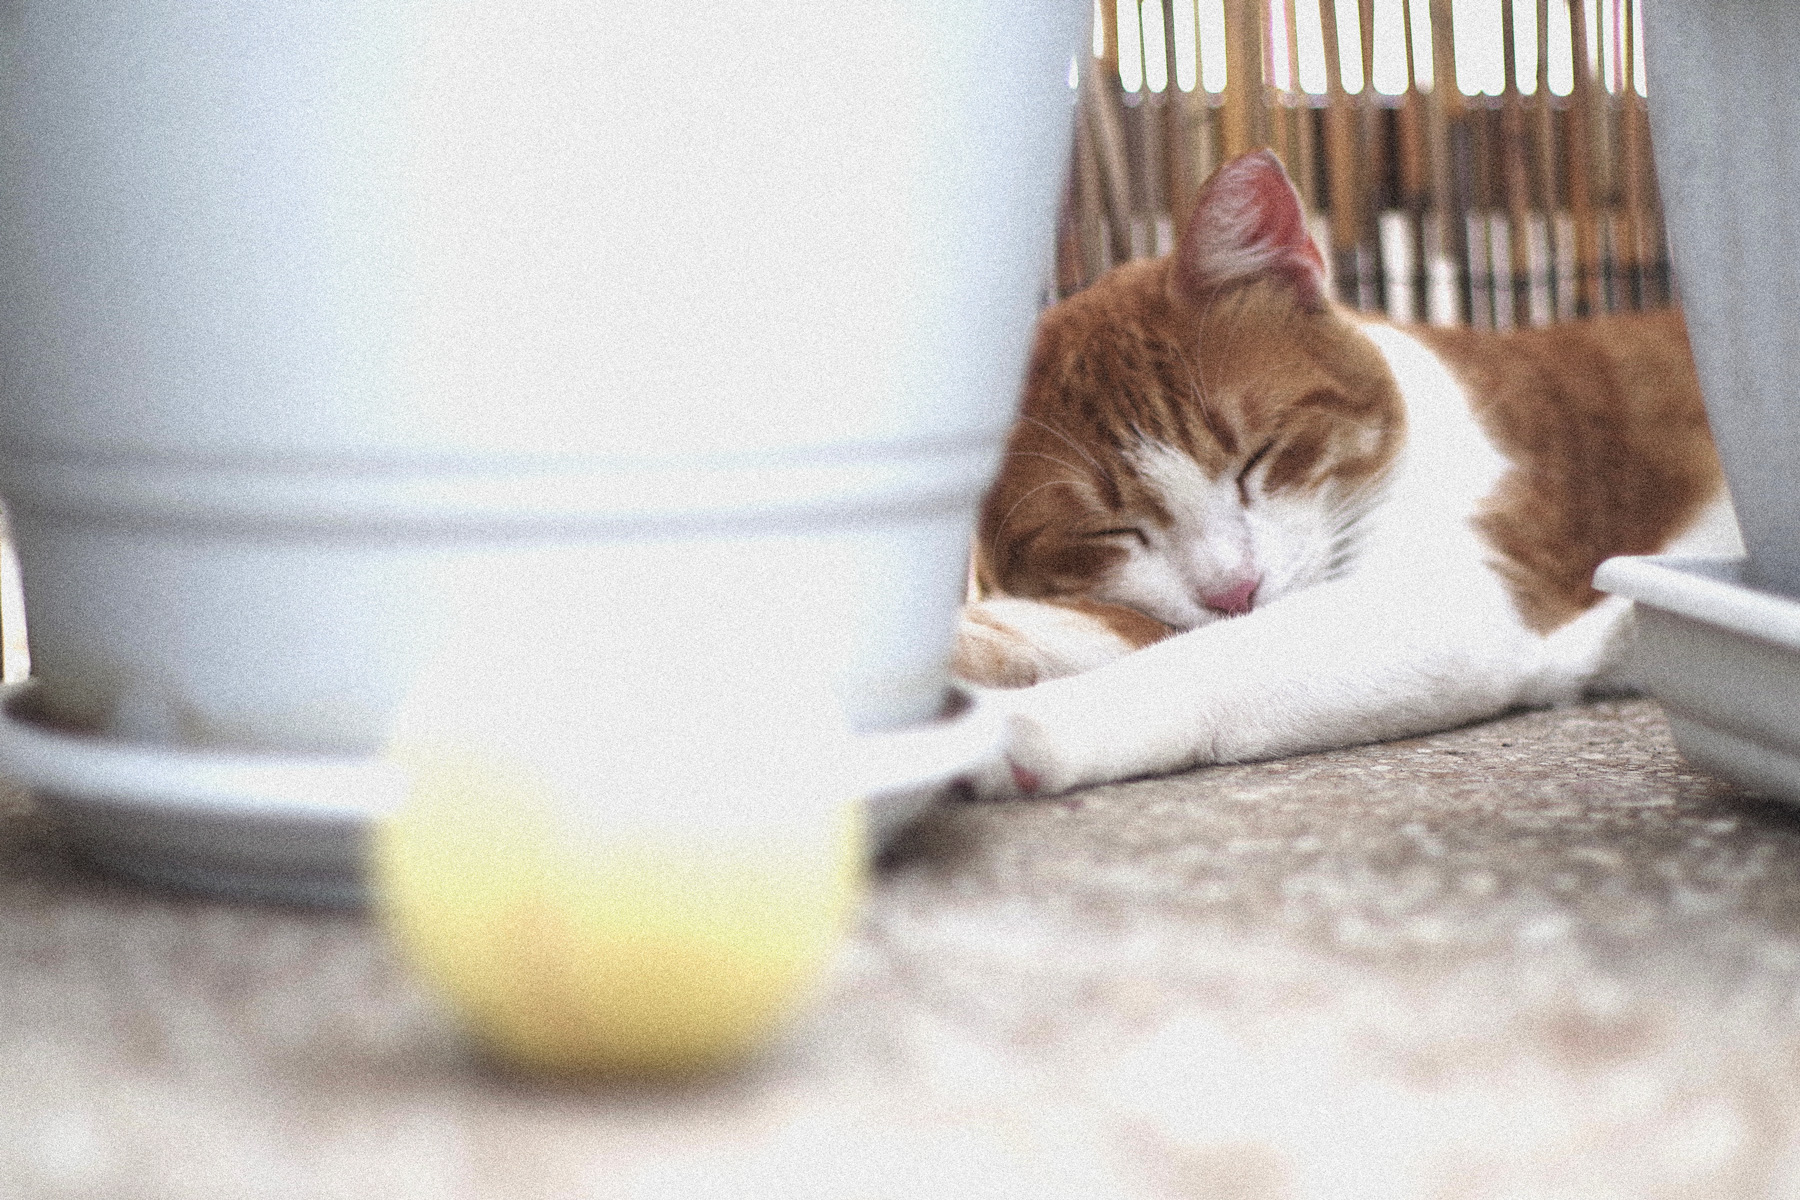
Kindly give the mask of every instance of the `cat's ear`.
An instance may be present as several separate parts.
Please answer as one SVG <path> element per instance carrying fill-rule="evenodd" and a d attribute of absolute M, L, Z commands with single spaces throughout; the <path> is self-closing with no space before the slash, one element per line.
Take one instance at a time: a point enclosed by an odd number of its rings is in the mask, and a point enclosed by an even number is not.
<path fill-rule="evenodd" d="M 1325 267 L 1322 255 L 1308 232 L 1300 199 L 1275 153 L 1265 149 L 1237 157 L 1219 168 L 1201 189 L 1175 252 L 1171 284 L 1189 299 L 1199 300 L 1223 288 L 1262 278 L 1277 278 L 1289 282 L 1309 308 L 1325 303 Z"/>

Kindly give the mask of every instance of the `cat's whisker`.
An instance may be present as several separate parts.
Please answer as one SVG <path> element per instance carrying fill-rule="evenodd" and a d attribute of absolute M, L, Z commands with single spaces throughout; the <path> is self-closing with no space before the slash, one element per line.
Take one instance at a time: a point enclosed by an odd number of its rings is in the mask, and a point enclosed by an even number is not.
<path fill-rule="evenodd" d="M 1098 472 L 1104 473 L 1104 468 L 1078 443 L 1060 428 L 1033 416 L 1021 413 L 1019 419 L 1036 425 L 1059 438 L 1068 445 L 1083 459 Z"/>
<path fill-rule="evenodd" d="M 1378 475 L 1360 482 L 1334 499 L 1332 506 L 1334 513 L 1357 508 L 1362 516 L 1379 506 L 1385 496 L 1390 481 L 1385 475 Z"/>
<path fill-rule="evenodd" d="M 1075 477 L 1079 477 L 1082 472 L 1078 467 L 1064 459 L 1041 452 L 1035 451 L 1008 450 L 1003 457 L 1038 457 L 1055 463 L 1070 471 Z M 1100 469 L 1096 463 L 1096 470 Z"/>
<path fill-rule="evenodd" d="M 1211 400 L 1204 381 L 1204 372 L 1195 368 L 1178 341 L 1167 339 L 1167 343 L 1176 353 L 1188 378 L 1195 402 L 1206 410 L 1211 411 Z"/>
<path fill-rule="evenodd" d="M 1022 495 L 1002 516 L 996 526 L 996 531 L 1004 531 L 1019 508 L 1032 496 L 1046 488 L 1059 485 L 1081 488 L 1085 486 L 1082 480 L 1075 479 L 1053 479 L 1035 486 Z"/>
<path fill-rule="evenodd" d="M 1332 506 L 1326 514 L 1337 528 L 1344 529 L 1352 528 L 1364 520 L 1377 506 L 1379 492 L 1366 495 L 1353 496 Z"/>

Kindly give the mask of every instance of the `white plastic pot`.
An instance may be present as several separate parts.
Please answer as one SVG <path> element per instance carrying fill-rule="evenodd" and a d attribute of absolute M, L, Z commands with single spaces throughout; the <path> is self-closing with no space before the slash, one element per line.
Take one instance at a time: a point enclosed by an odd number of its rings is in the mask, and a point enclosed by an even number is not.
<path fill-rule="evenodd" d="M 1647 6 L 1645 39 L 1658 176 L 1669 228 L 1673 265 L 1712 428 L 1728 475 L 1749 559 L 1743 582 L 1800 597 L 1800 383 L 1794 368 L 1800 357 L 1800 165 L 1800 98 L 1792 89 L 1794 56 L 1800 53 L 1800 7 L 1763 0 L 1664 0 Z"/>
<path fill-rule="evenodd" d="M 1727 476 L 1747 551 L 1745 559 L 1621 558 L 1602 564 L 1595 585 L 1636 601 L 1635 678 L 1667 708 L 1677 744 L 1694 763 L 1756 792 L 1800 802 L 1800 385 L 1794 372 L 1800 349 L 1800 103 L 1792 87 L 1793 64 L 1800 53 L 1800 7 L 1757 0 L 1659 0 L 1646 6 L 1645 40 L 1658 177 L 1666 212 L 1677 285 L 1713 432 Z"/>
<path fill-rule="evenodd" d="M 77 5 L 19 0 L 0 33 L 0 478 L 21 553 L 37 682 L 0 727 L 0 756 L 111 861 L 142 874 L 283 895 L 345 894 L 358 823 L 392 796 L 374 756 L 423 720 L 439 738 L 463 730 L 600 745 L 618 819 L 651 811 L 632 783 L 724 767 L 717 746 L 780 744 L 865 791 L 941 776 L 979 752 L 979 737 L 952 721 L 930 736 L 867 738 L 939 717 L 972 517 L 1010 419 L 1046 257 L 1069 126 L 1065 69 L 1086 12 L 1078 4 L 922 3 L 840 13 L 814 5 L 621 6 L 550 0 L 503 4 L 99 0 Z"/>

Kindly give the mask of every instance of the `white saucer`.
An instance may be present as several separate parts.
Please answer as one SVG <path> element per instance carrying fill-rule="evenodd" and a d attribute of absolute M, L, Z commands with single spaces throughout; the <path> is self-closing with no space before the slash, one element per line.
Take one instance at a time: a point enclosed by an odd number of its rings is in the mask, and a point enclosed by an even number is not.
<path fill-rule="evenodd" d="M 1636 602 L 1636 629 L 1631 661 L 1633 681 L 1663 704 L 1677 746 L 1693 764 L 1763 795 L 1800 803 L 1800 600 L 1745 584 L 1743 559 L 1669 556 L 1616 557 L 1600 565 L 1595 586 Z"/>
<path fill-rule="evenodd" d="M 0 688 L 0 773 L 32 790 L 40 807 L 60 823 L 82 854 L 103 867 L 139 881 L 248 900 L 346 907 L 361 907 L 368 899 L 364 870 L 369 824 L 404 798 L 410 781 L 404 768 L 380 760 L 318 755 L 245 754 L 133 743 L 50 728 L 25 716 L 27 683 Z M 995 730 L 968 720 L 947 721 L 868 737 L 860 742 L 872 851 L 886 844 L 931 802 L 941 781 L 983 754 L 994 752 Z M 966 711 L 969 700 L 958 693 L 955 704 Z"/>
<path fill-rule="evenodd" d="M 407 780 L 401 768 L 375 760 L 321 756 L 236 754 L 128 743 L 48 728 L 21 715 L 21 684 L 7 687 L 0 703 L 0 772 L 32 790 L 41 808 L 60 822 L 80 851 L 103 867 L 142 881 L 246 899 L 334 906 L 357 906 L 367 898 L 363 877 L 364 842 L 370 821 L 403 798 Z"/>

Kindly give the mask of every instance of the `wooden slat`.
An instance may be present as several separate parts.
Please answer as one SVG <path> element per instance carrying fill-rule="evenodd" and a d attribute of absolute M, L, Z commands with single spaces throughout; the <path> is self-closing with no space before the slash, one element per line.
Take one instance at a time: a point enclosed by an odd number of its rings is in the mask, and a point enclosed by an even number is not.
<path fill-rule="evenodd" d="M 1641 104 L 1638 109 L 1643 125 L 1644 158 L 1643 171 L 1647 215 L 1651 281 L 1650 294 L 1652 307 L 1668 307 L 1676 303 L 1672 287 L 1666 224 L 1657 175 L 1654 168 L 1654 144 L 1650 132 L 1647 109 Z"/>
<path fill-rule="evenodd" d="M 1409 86 L 1402 96 L 1395 116 L 1396 205 L 1405 214 L 1412 270 L 1411 285 L 1412 303 L 1410 310 L 1397 315 L 1409 321 L 1426 320 L 1430 281 L 1428 262 L 1431 240 L 1426 228 L 1431 186 L 1424 97 L 1416 85 L 1418 63 L 1413 38 L 1412 6 L 1425 0 L 1402 0 L 1401 14 L 1405 77 Z"/>
<path fill-rule="evenodd" d="M 1404 33 L 1405 72 L 1409 85 L 1401 100 L 1397 117 L 1397 142 L 1399 203 L 1416 217 L 1428 200 L 1430 186 L 1424 123 L 1424 97 L 1413 83 L 1418 75 L 1413 38 L 1411 7 L 1426 0 L 1403 0 L 1401 15 Z"/>
<path fill-rule="evenodd" d="M 1075 278 L 1072 290 L 1084 287 L 1096 279 L 1113 264 L 1107 249 L 1107 210 L 1104 202 L 1101 164 L 1097 153 L 1091 124 L 1087 117 L 1087 106 L 1084 102 L 1075 122 L 1072 158 L 1073 203 L 1069 206 L 1074 213 L 1078 245 L 1069 252 L 1074 261 L 1068 264 L 1066 274 Z M 1097 61 L 1089 60 L 1087 74 L 1093 74 L 1099 67 Z M 1092 86 L 1084 81 L 1083 88 Z"/>
<path fill-rule="evenodd" d="M 1170 54 L 1169 89 L 1166 95 L 1163 123 L 1164 190 L 1173 224 L 1178 234 L 1183 219 L 1191 208 L 1199 180 L 1194 129 L 1197 120 L 1205 120 L 1206 106 L 1199 93 L 1182 92 L 1178 83 L 1178 65 L 1174 60 L 1174 48 L 1171 43 Z M 1165 27 L 1173 38 L 1175 5 L 1185 5 L 1192 13 L 1195 0 L 1162 0 L 1165 10 Z"/>
<path fill-rule="evenodd" d="M 1295 145 L 1299 124 L 1289 95 L 1279 88 L 1274 69 L 1274 39 L 1265 32 L 1273 29 L 1275 8 L 1272 0 L 1259 0 L 1253 7 L 1259 31 L 1265 31 L 1261 37 L 1263 74 L 1265 85 L 1265 105 L 1269 122 L 1268 144 L 1288 169 L 1290 176 L 1294 175 L 1297 165 Z M 1289 36 L 1290 70 L 1293 41 Z M 1283 11 L 1292 11 L 1284 4 Z"/>
<path fill-rule="evenodd" d="M 1564 113 L 1563 132 L 1565 174 L 1568 190 L 1568 205 L 1575 229 L 1577 288 L 1577 316 L 1597 315 L 1604 311 L 1598 226 L 1593 191 L 1591 147 L 1596 88 L 1588 67 L 1588 36 L 1582 4 L 1571 4 L 1574 73 L 1571 103 Z"/>
<path fill-rule="evenodd" d="M 1647 205 L 1644 183 L 1648 170 L 1648 134 L 1642 100 L 1635 91 L 1634 44 L 1636 32 L 1631 21 L 1629 2 L 1621 3 L 1623 32 L 1621 55 L 1619 203 L 1622 232 L 1620 257 L 1621 278 L 1632 308 L 1644 308 L 1647 303 L 1647 284 L 1645 264 L 1646 213 Z"/>
<path fill-rule="evenodd" d="M 1196 105 L 1194 97 L 1171 84 L 1164 110 L 1163 138 L 1164 142 L 1164 191 L 1175 226 L 1179 230 L 1182 219 L 1191 209 L 1196 188 L 1195 140 L 1192 132 L 1198 106 L 1204 116 L 1204 105 Z"/>
<path fill-rule="evenodd" d="M 1357 267 L 1357 304 L 1367 310 L 1380 310 L 1383 305 L 1381 265 L 1377 254 L 1379 214 L 1386 198 L 1392 155 L 1388 111 L 1374 101 L 1374 0 L 1357 0 L 1360 45 L 1356 48 L 1360 56 L 1363 82 L 1361 92 L 1350 101 L 1357 112 L 1362 185 L 1359 198 L 1358 224 L 1355 251 Z"/>
<path fill-rule="evenodd" d="M 1106 256 L 1111 263 L 1126 262 L 1131 252 L 1130 218 L 1132 210 L 1129 165 L 1127 157 L 1125 132 L 1117 100 L 1117 68 L 1108 71 L 1094 70 L 1082 82 L 1082 106 L 1099 170 L 1100 195 L 1106 218 L 1105 224 L 1109 243 Z"/>
<path fill-rule="evenodd" d="M 1317 132 L 1317 111 L 1298 85 L 1298 31 L 1296 5 L 1308 0 L 1288 0 L 1283 6 L 1284 19 L 1293 75 L 1288 115 L 1292 130 L 1293 158 L 1288 164 L 1306 209 L 1311 214 L 1322 210 L 1323 202 L 1319 177 L 1319 138 Z"/>
<path fill-rule="evenodd" d="M 1536 0 L 1537 60 L 1536 87 L 1530 109 L 1534 156 L 1532 179 L 1532 198 L 1534 207 L 1544 223 L 1547 252 L 1553 245 L 1559 194 L 1553 106 L 1549 83 L 1549 0 Z M 1547 273 L 1543 284 L 1547 293 L 1549 319 L 1554 320 L 1560 315 L 1556 306 L 1556 290 L 1551 275 L 1554 271 L 1554 254 L 1549 252 L 1540 268 Z"/>
<path fill-rule="evenodd" d="M 1359 167 L 1357 117 L 1343 89 L 1338 33 L 1333 0 L 1295 0 L 1319 5 L 1323 36 L 1327 85 L 1327 106 L 1325 112 L 1325 147 L 1329 224 L 1334 282 L 1338 298 L 1352 303 L 1356 302 L 1356 244 L 1360 229 L 1364 186 Z"/>
<path fill-rule="evenodd" d="M 1117 37 L 1117 16 L 1118 0 L 1099 0 L 1100 40 L 1104 49 L 1098 61 L 1101 72 L 1113 80 L 1117 80 L 1119 65 L 1119 47 Z"/>
<path fill-rule="evenodd" d="M 1461 120 L 1464 107 L 1456 79 L 1449 0 L 1426 0 L 1431 24 L 1434 84 L 1425 104 L 1426 143 L 1430 168 L 1432 211 L 1430 237 L 1435 243 L 1432 252 L 1449 260 L 1456 270 L 1454 311 L 1448 315 L 1455 323 L 1469 320 L 1468 291 L 1468 250 L 1464 207 L 1459 201 L 1452 154 L 1452 130 Z"/>
<path fill-rule="evenodd" d="M 1478 327 L 1491 327 L 1500 322 L 1510 325 L 1510 313 L 1496 321 L 1494 288 L 1496 267 L 1490 252 L 1488 217 L 1497 207 L 1496 165 L 1492 156 L 1498 142 L 1492 131 L 1494 111 L 1483 105 L 1472 104 L 1465 106 L 1462 120 L 1453 133 L 1460 135 L 1455 143 L 1457 186 L 1469 259 L 1469 322 Z"/>
<path fill-rule="evenodd" d="M 1618 256 L 1616 219 L 1619 203 L 1618 173 L 1615 168 L 1618 105 L 1614 96 L 1604 85 L 1604 53 L 1601 81 L 1590 91 L 1594 102 L 1590 112 L 1590 134 L 1588 162 L 1599 230 L 1600 276 L 1603 311 L 1610 312 L 1617 309 L 1620 290 L 1618 279 Z M 1602 39 L 1604 48 L 1614 40 L 1613 10 L 1608 0 L 1601 0 L 1599 11 L 1601 27 L 1596 36 Z"/>
<path fill-rule="evenodd" d="M 1256 68 L 1261 56 L 1260 33 L 1256 26 L 1256 15 L 1261 6 L 1254 0 L 1224 0 L 1227 23 L 1227 73 L 1220 127 L 1221 156 L 1225 159 L 1233 158 L 1263 144 L 1265 137 L 1259 117 L 1261 85 Z"/>
<path fill-rule="evenodd" d="M 1503 46 L 1505 85 L 1501 100 L 1500 155 L 1501 197 L 1509 230 L 1507 263 L 1495 265 L 1496 274 L 1504 269 L 1505 277 L 1497 289 L 1496 307 L 1506 307 L 1510 326 L 1520 327 L 1531 323 L 1530 302 L 1531 273 L 1530 246 L 1532 200 L 1529 167 L 1530 153 L 1526 103 L 1517 74 L 1517 28 L 1511 12 L 1506 10 L 1503 21 Z"/>
<path fill-rule="evenodd" d="M 1136 95 L 1136 104 L 1127 104 L 1122 114 L 1126 124 L 1132 176 L 1133 257 L 1152 256 L 1158 252 L 1155 233 L 1159 215 L 1166 214 L 1168 203 L 1164 180 L 1164 106 L 1162 94 L 1152 92 L 1147 86 Z"/>

